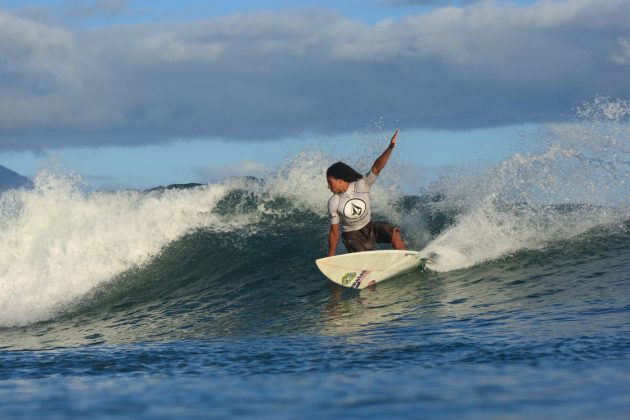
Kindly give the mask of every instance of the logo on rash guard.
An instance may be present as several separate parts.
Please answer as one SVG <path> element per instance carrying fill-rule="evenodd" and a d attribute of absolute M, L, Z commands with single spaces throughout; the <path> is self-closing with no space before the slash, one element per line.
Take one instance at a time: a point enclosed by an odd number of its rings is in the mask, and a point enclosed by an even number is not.
<path fill-rule="evenodd" d="M 364 216 L 366 212 L 366 204 L 363 200 L 356 198 L 350 200 L 345 204 L 343 212 L 345 217 L 349 219 L 356 219 L 360 218 Z"/>

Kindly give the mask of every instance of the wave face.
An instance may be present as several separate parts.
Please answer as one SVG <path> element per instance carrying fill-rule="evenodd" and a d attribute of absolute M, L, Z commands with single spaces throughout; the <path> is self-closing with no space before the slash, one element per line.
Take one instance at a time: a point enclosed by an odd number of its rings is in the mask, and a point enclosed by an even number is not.
<path fill-rule="evenodd" d="M 107 330 L 87 339 L 79 334 L 43 333 L 44 339 L 27 339 L 28 343 L 121 342 L 213 334 L 249 334 L 272 330 L 318 330 L 317 314 L 304 313 L 303 308 L 329 299 L 328 286 L 312 263 L 325 252 L 327 228 L 325 206 L 329 196 L 323 174 L 332 157 L 320 152 L 306 151 L 283 164 L 269 179 L 232 179 L 208 185 L 147 191 L 85 192 L 78 177 L 40 171 L 31 190 L 10 190 L 0 197 L 0 326 L 13 332 L 15 346 L 25 337 L 13 327 L 30 326 L 37 331 L 48 330 L 50 323 L 75 324 L 79 318 L 87 329 Z M 400 223 L 410 247 L 437 256 L 435 270 L 448 277 L 487 264 L 501 271 L 534 264 L 552 249 L 561 261 L 579 261 L 586 256 L 581 249 L 596 241 L 606 250 L 627 239 L 630 216 L 629 171 L 630 153 L 627 107 L 612 101 L 596 102 L 580 110 L 580 122 L 555 126 L 538 140 L 538 152 L 516 155 L 481 173 L 441 179 L 416 195 L 403 194 L 395 178 L 384 175 L 373 191 L 376 217 Z M 296 322 L 277 322 L 275 316 L 288 310 Z"/>

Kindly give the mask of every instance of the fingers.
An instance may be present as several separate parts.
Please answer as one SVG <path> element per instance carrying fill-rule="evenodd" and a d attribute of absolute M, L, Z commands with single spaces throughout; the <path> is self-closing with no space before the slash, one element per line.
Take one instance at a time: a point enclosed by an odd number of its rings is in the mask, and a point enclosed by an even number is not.
<path fill-rule="evenodd" d="M 399 134 L 399 129 L 397 129 L 392 138 L 391 141 L 392 144 L 396 144 L 397 140 L 398 132 Z"/>

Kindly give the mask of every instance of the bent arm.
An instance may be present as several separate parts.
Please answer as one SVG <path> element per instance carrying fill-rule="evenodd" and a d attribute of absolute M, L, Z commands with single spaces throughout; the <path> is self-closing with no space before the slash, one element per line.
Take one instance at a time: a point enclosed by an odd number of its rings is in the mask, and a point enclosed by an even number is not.
<path fill-rule="evenodd" d="M 392 138 L 389 145 L 386 150 L 382 154 L 382 155 L 377 158 L 372 167 L 371 170 L 375 175 L 379 175 L 382 170 L 385 166 L 388 161 L 391 154 L 396 144 L 399 131 L 398 128 Z"/>
<path fill-rule="evenodd" d="M 336 254 L 336 250 L 339 239 L 339 224 L 332 224 L 329 231 L 328 238 L 329 248 L 328 253 L 328 257 L 333 256 Z"/>

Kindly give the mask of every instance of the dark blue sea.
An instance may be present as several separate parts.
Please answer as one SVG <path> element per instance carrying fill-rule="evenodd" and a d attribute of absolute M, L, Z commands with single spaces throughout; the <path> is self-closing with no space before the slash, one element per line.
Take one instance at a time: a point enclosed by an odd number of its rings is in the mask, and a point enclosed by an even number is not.
<path fill-rule="evenodd" d="M 526 153 L 518 153 L 484 170 L 445 174 L 416 192 L 408 190 L 398 176 L 404 170 L 391 164 L 373 190 L 376 217 L 399 223 L 410 248 L 437 255 L 435 271 L 414 272 L 359 292 L 334 285 L 319 273 L 313 261 L 325 254 L 327 234 L 325 167 L 334 158 L 321 151 L 308 150 L 287 160 L 265 179 L 229 179 L 204 185 L 181 185 L 147 191 L 86 189 L 77 175 L 40 171 L 31 190 L 9 190 L 0 196 L 0 418 L 192 418 L 233 417 L 310 418 L 630 418 L 630 148 L 627 124 L 609 122 L 561 127 Z M 370 162 L 367 155 L 350 162 L 359 166 Z"/>

